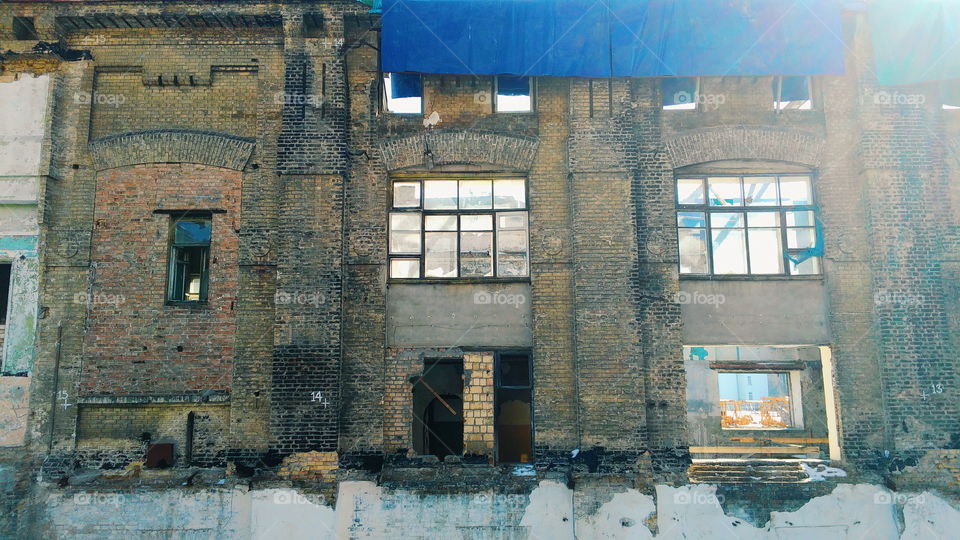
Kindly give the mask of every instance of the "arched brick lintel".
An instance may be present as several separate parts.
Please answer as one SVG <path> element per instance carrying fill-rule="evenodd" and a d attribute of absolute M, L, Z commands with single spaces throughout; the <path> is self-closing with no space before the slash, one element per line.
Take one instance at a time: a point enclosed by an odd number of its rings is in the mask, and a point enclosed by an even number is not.
<path fill-rule="evenodd" d="M 243 170 L 250 157 L 254 147 L 254 140 L 214 132 L 168 129 L 131 132 L 114 135 L 94 140 L 90 144 L 95 169 L 100 170 L 151 163 L 194 163 L 236 170 Z"/>
<path fill-rule="evenodd" d="M 473 130 L 469 131 L 435 131 L 391 139 L 380 144 L 379 149 L 387 170 L 392 171 L 413 167 L 430 167 L 451 164 L 489 164 L 512 170 L 527 171 L 532 167 L 538 146 L 538 140 L 534 138 L 511 136 Z"/>
<path fill-rule="evenodd" d="M 825 140 L 816 134 L 805 131 L 770 127 L 738 126 L 710 128 L 681 133 L 665 141 L 666 152 L 674 169 L 701 163 L 728 160 L 755 160 L 788 162 L 815 168 L 820 165 Z"/>

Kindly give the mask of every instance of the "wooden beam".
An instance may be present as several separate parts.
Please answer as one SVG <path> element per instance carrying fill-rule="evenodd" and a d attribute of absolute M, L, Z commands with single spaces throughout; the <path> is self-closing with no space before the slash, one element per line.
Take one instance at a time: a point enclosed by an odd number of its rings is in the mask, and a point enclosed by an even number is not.
<path fill-rule="evenodd" d="M 750 437 L 731 437 L 730 440 L 745 443 L 758 443 L 769 442 L 793 444 L 829 444 L 829 438 L 818 438 L 796 437 L 797 438 L 785 437 L 755 438 Z"/>
<path fill-rule="evenodd" d="M 689 450 L 692 453 L 707 453 L 730 454 L 806 454 L 819 453 L 819 447 L 766 447 L 710 446 L 691 446 Z"/>

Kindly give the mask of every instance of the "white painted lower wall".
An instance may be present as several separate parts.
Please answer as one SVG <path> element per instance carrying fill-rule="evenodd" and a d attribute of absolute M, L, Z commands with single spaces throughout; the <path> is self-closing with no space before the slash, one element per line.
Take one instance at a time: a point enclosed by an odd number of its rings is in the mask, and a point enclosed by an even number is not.
<path fill-rule="evenodd" d="M 483 540 L 518 539 L 547 540 L 628 539 L 719 539 L 768 540 L 807 539 L 896 539 L 907 540 L 956 538 L 960 527 L 960 511 L 932 493 L 895 494 L 882 487 L 866 484 L 840 484 L 828 495 L 812 499 L 795 512 L 773 512 L 763 528 L 723 512 L 713 486 L 700 484 L 680 487 L 657 486 L 655 498 L 632 489 L 610 494 L 593 514 L 573 516 L 573 497 L 583 496 L 556 482 L 544 481 L 529 496 L 500 494 L 424 495 L 403 491 L 388 491 L 370 482 L 341 482 L 335 509 L 323 503 L 320 496 L 306 495 L 292 489 L 207 489 L 151 490 L 143 488 L 131 492 L 51 491 L 42 503 L 42 521 L 37 532 L 45 538 L 95 539 L 143 539 L 147 538 L 273 540 L 374 538 L 378 539 Z M 898 526 L 897 508 L 903 511 L 903 525 Z M 655 523 L 657 534 L 652 533 L 648 525 Z"/>

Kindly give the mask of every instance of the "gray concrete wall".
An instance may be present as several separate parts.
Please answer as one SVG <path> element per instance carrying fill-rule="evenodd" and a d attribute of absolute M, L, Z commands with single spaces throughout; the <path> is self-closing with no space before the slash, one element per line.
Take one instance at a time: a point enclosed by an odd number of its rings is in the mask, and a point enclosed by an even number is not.
<path fill-rule="evenodd" d="M 684 345 L 737 345 L 750 344 L 765 345 L 810 344 L 824 345 L 830 343 L 826 290 L 821 280 L 682 280 L 677 300 L 681 305 Z"/>
<path fill-rule="evenodd" d="M 532 347 L 532 333 L 531 286 L 525 283 L 483 284 L 389 284 L 387 295 L 387 347 Z"/>
<path fill-rule="evenodd" d="M 578 539 L 735 538 L 763 540 L 816 537 L 826 540 L 873 538 L 880 540 L 935 538 L 949 538 L 960 524 L 960 511 L 932 493 L 895 493 L 870 484 L 839 484 L 790 511 L 765 514 L 758 524 L 744 518 L 744 510 L 733 494 L 708 484 L 675 487 L 656 485 L 654 494 L 623 488 L 574 492 L 558 482 L 543 481 L 530 493 L 421 494 L 384 488 L 369 482 L 341 482 L 336 507 L 325 505 L 321 497 L 286 488 L 249 490 L 244 488 L 183 490 L 95 491 L 73 488 L 37 494 L 46 499 L 34 537 L 79 539 L 220 538 L 271 540 L 390 538 L 405 539 L 432 538 L 475 540 L 532 539 L 571 540 Z"/>

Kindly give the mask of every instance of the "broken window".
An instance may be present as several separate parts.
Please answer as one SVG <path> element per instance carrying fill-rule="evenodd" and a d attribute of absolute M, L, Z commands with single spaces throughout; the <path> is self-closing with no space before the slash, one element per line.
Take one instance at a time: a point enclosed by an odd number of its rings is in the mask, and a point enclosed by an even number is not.
<path fill-rule="evenodd" d="M 530 463 L 532 459 L 532 374 L 529 354 L 502 354 L 497 355 L 495 406 L 495 438 L 497 446 L 498 461 L 504 463 Z"/>
<path fill-rule="evenodd" d="M 434 455 L 442 460 L 449 455 L 462 455 L 464 446 L 463 439 L 463 361 L 458 359 L 426 359 L 423 371 L 411 378 L 413 389 L 413 428 L 414 450 L 421 455 Z"/>
<path fill-rule="evenodd" d="M 532 78 L 528 77 L 508 76 L 498 76 L 494 78 L 495 90 L 495 100 L 494 102 L 495 112 L 531 112 L 533 107 L 532 94 Z"/>
<path fill-rule="evenodd" d="M 7 320 L 7 313 L 10 299 L 11 285 L 12 263 L 0 263 L 0 325 L 5 325 Z"/>
<path fill-rule="evenodd" d="M 814 275 L 820 273 L 821 240 L 810 175 L 755 175 L 751 176 L 710 176 L 677 178 L 677 215 L 680 273 L 691 275 Z"/>
<path fill-rule="evenodd" d="M 12 31 L 16 40 L 37 40 L 38 38 L 33 17 L 21 17 L 13 17 L 12 24 Z"/>
<path fill-rule="evenodd" d="M 661 80 L 662 100 L 663 110 L 696 110 L 698 101 L 699 85 L 699 78 L 695 77 L 669 77 Z"/>
<path fill-rule="evenodd" d="M 778 111 L 785 110 L 808 110 L 812 109 L 812 105 L 810 77 L 804 76 L 776 76 L 773 80 L 774 109 Z"/>
<path fill-rule="evenodd" d="M 392 187 L 393 201 L 389 221 L 390 277 L 399 279 L 426 278 L 470 278 L 525 277 L 529 275 L 529 262 L 526 185 L 523 178 L 470 176 L 460 178 L 396 179 Z"/>
<path fill-rule="evenodd" d="M 722 429 L 786 429 L 795 427 L 792 411 L 791 388 L 790 374 L 786 372 L 770 372 L 755 371 L 751 372 L 722 372 L 717 374 Z"/>
<path fill-rule="evenodd" d="M 422 82 L 420 74 L 402 73 L 383 73 L 383 92 L 384 100 L 383 105 L 388 112 L 399 114 L 422 114 Z"/>
<path fill-rule="evenodd" d="M 187 217 L 173 220 L 172 224 L 168 292 L 168 300 L 172 302 L 206 302 L 209 277 L 209 255 L 211 240 L 211 219 L 207 217 Z"/>

